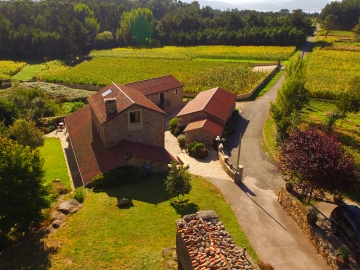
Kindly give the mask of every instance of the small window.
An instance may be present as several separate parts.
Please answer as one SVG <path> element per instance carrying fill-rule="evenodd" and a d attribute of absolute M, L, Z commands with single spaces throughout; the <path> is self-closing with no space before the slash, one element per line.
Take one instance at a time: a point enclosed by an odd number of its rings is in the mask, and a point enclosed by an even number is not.
<path fill-rule="evenodd" d="M 177 95 L 177 89 L 174 89 L 174 95 Z"/>
<path fill-rule="evenodd" d="M 132 112 L 128 113 L 130 114 L 130 123 L 139 123 L 140 121 L 140 111 L 134 111 L 136 112 Z"/>

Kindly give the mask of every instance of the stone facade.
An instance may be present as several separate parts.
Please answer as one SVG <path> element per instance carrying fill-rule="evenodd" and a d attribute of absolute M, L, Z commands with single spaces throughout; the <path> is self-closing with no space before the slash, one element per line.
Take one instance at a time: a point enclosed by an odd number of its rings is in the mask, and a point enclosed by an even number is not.
<path fill-rule="evenodd" d="M 287 212 L 296 222 L 300 228 L 307 236 L 318 252 L 323 258 L 330 267 L 332 269 L 337 270 L 338 268 L 336 265 L 336 252 L 332 245 L 327 241 L 326 237 L 320 229 L 315 225 L 310 225 L 307 221 L 308 210 L 306 208 L 300 201 L 291 194 L 284 189 L 286 188 L 281 188 L 278 198 L 278 201 Z"/>
<path fill-rule="evenodd" d="M 179 116 L 178 119 L 178 126 L 181 127 L 188 125 L 191 122 L 195 120 L 196 120 L 208 117 L 209 116 L 206 112 L 202 111 L 199 111 L 197 112 L 185 115 Z"/>
<path fill-rule="evenodd" d="M 122 164 L 122 166 L 127 165 L 134 166 L 142 169 L 142 173 L 144 171 L 145 167 L 146 166 L 150 166 L 150 172 L 153 173 L 162 173 L 167 172 L 169 171 L 169 167 L 167 162 L 158 161 L 154 160 L 132 157 L 125 163 L 127 164 Z"/>
<path fill-rule="evenodd" d="M 210 132 L 207 131 L 203 129 L 197 129 L 193 130 L 185 131 L 185 144 L 187 145 L 195 141 L 201 142 L 210 147 L 211 146 L 212 147 L 214 140 L 216 136 Z"/>
<path fill-rule="evenodd" d="M 93 124 L 100 135 L 100 137 L 106 148 L 109 148 L 122 140 L 127 140 L 162 147 L 164 146 L 164 134 L 163 130 L 164 120 L 164 115 L 156 111 L 134 104 L 102 125 L 101 126 L 93 110 L 91 111 Z M 140 112 L 140 122 L 134 123 L 130 123 L 130 112 Z"/>
<path fill-rule="evenodd" d="M 149 99 L 160 108 L 167 112 L 169 112 L 173 109 L 178 107 L 183 106 L 183 87 L 179 88 L 178 88 L 165 91 L 165 92 L 148 95 L 147 96 L 148 100 Z M 163 99 L 163 105 L 161 99 Z"/>

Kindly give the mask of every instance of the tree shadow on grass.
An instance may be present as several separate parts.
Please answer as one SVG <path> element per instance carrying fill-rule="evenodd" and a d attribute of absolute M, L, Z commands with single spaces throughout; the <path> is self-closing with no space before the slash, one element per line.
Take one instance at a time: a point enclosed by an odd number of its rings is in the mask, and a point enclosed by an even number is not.
<path fill-rule="evenodd" d="M 36 232 L 29 235 L 9 244 L 9 246 L 3 250 L 0 250 L 0 269 L 7 269 L 11 270 L 16 269 L 35 269 L 39 270 L 51 268 L 51 255 L 56 254 L 58 249 L 57 247 L 50 247 L 46 245 L 44 241 L 47 233 L 43 232 Z"/>
<path fill-rule="evenodd" d="M 129 199 L 131 203 L 135 200 L 145 202 L 152 204 L 158 204 L 167 201 L 169 197 L 165 184 L 166 174 L 153 174 L 148 177 L 141 177 L 139 181 L 132 183 L 128 184 L 124 184 L 120 186 L 111 188 L 107 188 L 99 190 L 93 190 L 96 192 L 105 192 L 109 197 L 113 197 L 118 199 L 125 198 Z M 122 209 L 131 207 L 131 205 L 128 207 L 121 207 Z"/>
<path fill-rule="evenodd" d="M 178 214 L 182 216 L 190 214 L 194 214 L 194 213 L 198 212 L 199 208 L 197 204 L 192 203 L 188 203 L 186 200 L 186 202 L 180 203 L 171 202 L 171 206 L 175 209 Z"/>

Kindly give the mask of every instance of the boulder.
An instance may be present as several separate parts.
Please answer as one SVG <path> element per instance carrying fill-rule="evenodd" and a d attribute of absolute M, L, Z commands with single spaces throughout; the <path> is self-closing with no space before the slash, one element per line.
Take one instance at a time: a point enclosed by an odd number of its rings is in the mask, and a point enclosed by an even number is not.
<path fill-rule="evenodd" d="M 130 205 L 130 200 L 126 198 L 121 198 L 123 199 L 118 199 L 118 206 L 126 206 Z"/>
<path fill-rule="evenodd" d="M 52 213 L 52 221 L 57 220 L 63 221 L 65 219 L 65 215 L 62 213 L 58 211 L 56 211 Z"/>
<path fill-rule="evenodd" d="M 53 221 L 51 226 L 55 229 L 60 227 L 62 223 L 60 220 L 55 220 Z"/>
<path fill-rule="evenodd" d="M 64 214 L 72 214 L 78 211 L 82 206 L 77 200 L 73 199 L 66 201 L 59 204 L 57 208 L 57 210 L 63 213 Z"/>

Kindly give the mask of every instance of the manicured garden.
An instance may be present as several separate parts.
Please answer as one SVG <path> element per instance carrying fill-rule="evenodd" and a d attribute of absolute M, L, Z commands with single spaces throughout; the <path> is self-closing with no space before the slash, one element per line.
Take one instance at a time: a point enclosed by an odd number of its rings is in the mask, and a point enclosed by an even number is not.
<path fill-rule="evenodd" d="M 246 236 L 242 231 L 234 214 L 218 189 L 203 178 L 193 176 L 191 183 L 193 187 L 189 195 L 187 204 L 172 206 L 164 182 L 166 175 L 160 174 L 141 179 L 139 182 L 115 188 L 107 189 L 100 192 L 88 191 L 82 209 L 77 213 L 66 218 L 66 225 L 42 240 L 45 244 L 42 251 L 32 252 L 30 245 L 26 248 L 16 248 L 17 261 L 11 256 L 15 250 L 9 249 L 3 253 L 0 268 L 5 269 L 16 269 L 30 265 L 37 266 L 45 264 L 51 265 L 51 269 L 105 269 L 109 268 L 128 269 L 168 269 L 162 256 L 162 249 L 175 246 L 176 229 L 175 220 L 180 218 L 184 215 L 194 213 L 198 211 L 211 209 L 216 211 L 220 219 L 238 246 L 245 247 L 253 259 L 257 261 L 258 257 L 250 245 Z M 132 202 L 132 207 L 118 208 L 117 203 L 117 198 L 130 198 Z M 43 255 L 52 252 L 51 258 Z"/>
<path fill-rule="evenodd" d="M 63 184 L 70 189 L 71 186 L 67 168 L 64 157 L 61 145 L 60 139 L 53 137 L 48 138 L 44 138 L 44 146 L 39 147 L 40 156 L 44 161 L 43 169 L 45 170 L 45 183 L 47 184 L 51 183 L 54 179 L 60 179 Z"/>

